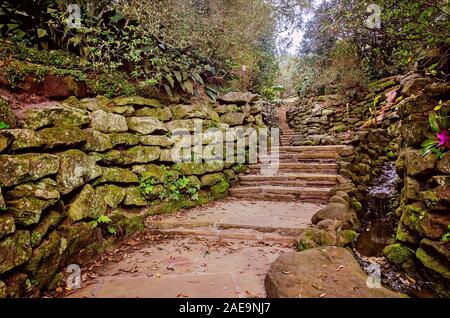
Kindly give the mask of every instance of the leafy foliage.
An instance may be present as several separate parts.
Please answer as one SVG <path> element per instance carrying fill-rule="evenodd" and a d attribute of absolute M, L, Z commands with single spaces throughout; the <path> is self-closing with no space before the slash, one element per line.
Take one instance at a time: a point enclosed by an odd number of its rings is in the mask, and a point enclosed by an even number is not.
<path fill-rule="evenodd" d="M 10 125 L 2 121 L 0 121 L 0 129 L 9 129 L 10 127 Z"/>
<path fill-rule="evenodd" d="M 422 143 L 422 153 L 424 156 L 430 153 L 435 153 L 438 158 L 442 158 L 445 153 L 450 149 L 450 135 L 449 131 L 450 125 L 450 108 L 448 104 L 443 104 L 441 101 L 437 107 L 429 114 L 429 121 L 433 134 L 429 134 L 429 138 Z"/>

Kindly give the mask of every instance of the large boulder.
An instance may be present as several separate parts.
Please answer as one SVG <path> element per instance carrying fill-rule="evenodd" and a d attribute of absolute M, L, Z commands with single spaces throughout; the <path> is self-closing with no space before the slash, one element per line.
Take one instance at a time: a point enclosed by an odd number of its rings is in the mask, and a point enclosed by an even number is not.
<path fill-rule="evenodd" d="M 30 241 L 30 231 L 16 231 L 13 235 L 6 238 L 0 241 L 0 275 L 24 263 L 31 258 L 31 253 L 32 253 Z"/>
<path fill-rule="evenodd" d="M 316 248 L 296 253 L 286 253 L 279 257 L 271 266 L 265 278 L 265 286 L 267 297 L 272 298 L 391 298 L 396 298 L 401 296 L 383 287 L 377 288 L 372 288 L 368 287 L 368 277 L 362 270 L 350 251 L 344 248 L 332 247 Z"/>
<path fill-rule="evenodd" d="M 432 80 L 428 78 L 418 77 L 411 77 L 413 78 L 409 78 L 402 81 L 402 85 L 403 87 L 401 93 L 403 95 L 409 96 L 414 95 L 418 95 L 426 86 L 431 84 Z"/>
<path fill-rule="evenodd" d="M 93 180 L 101 176 L 103 172 L 101 167 L 97 165 L 93 158 L 78 150 L 69 150 L 60 154 L 61 162 L 56 179 L 59 191 L 63 194 L 67 194 L 80 187 L 89 181 Z"/>
<path fill-rule="evenodd" d="M 46 176 L 56 174 L 58 170 L 60 161 L 58 156 L 47 154 L 31 154 L 13 155 L 1 155 L 0 158 L 0 181 L 0 185 L 8 187 L 40 179 Z"/>
<path fill-rule="evenodd" d="M 91 124 L 92 128 L 104 133 L 126 132 L 128 129 L 126 118 L 123 116 L 115 114 L 112 114 L 102 110 L 99 110 L 92 113 L 91 118 Z"/>
<path fill-rule="evenodd" d="M 148 135 L 154 133 L 165 133 L 167 130 L 166 126 L 160 121 L 156 119 L 149 117 L 131 117 L 126 120 L 128 121 L 127 122 L 128 126 L 131 131 L 137 132 L 143 135 Z"/>
<path fill-rule="evenodd" d="M 87 218 L 89 219 L 93 219 L 97 218 L 102 215 L 106 212 L 106 202 L 90 185 L 86 185 L 80 193 L 69 206 L 68 211 L 68 215 L 72 221 L 79 221 Z"/>

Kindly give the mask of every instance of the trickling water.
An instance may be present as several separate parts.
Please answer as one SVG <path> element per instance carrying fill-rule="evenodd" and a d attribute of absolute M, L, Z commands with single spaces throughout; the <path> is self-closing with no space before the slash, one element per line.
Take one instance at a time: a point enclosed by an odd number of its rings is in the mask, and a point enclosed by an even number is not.
<path fill-rule="evenodd" d="M 395 223 L 389 216 L 393 209 L 392 204 L 393 200 L 397 195 L 397 191 L 396 186 L 398 178 L 394 162 L 388 162 L 382 166 L 380 175 L 374 179 L 372 184 L 368 190 L 367 210 L 361 217 L 364 225 L 363 232 L 360 234 L 356 243 L 356 249 L 362 254 L 366 256 L 382 256 L 383 249 L 388 245 L 394 242 L 393 238 Z"/>
<path fill-rule="evenodd" d="M 398 180 L 398 176 L 396 169 L 395 162 L 387 162 L 382 166 L 380 175 L 375 178 L 368 190 L 368 199 L 366 219 L 370 221 L 375 220 L 386 219 L 387 215 L 390 211 L 391 207 L 392 199 L 397 196 L 397 192 L 396 185 Z"/>

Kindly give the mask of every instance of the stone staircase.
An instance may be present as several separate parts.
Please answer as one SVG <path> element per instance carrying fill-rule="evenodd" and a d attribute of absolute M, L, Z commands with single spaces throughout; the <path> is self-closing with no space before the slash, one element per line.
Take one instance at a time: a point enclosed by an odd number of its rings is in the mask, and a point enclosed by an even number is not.
<path fill-rule="evenodd" d="M 248 174 L 240 176 L 239 185 L 234 188 L 230 189 L 231 196 L 242 199 L 276 201 L 296 201 L 312 203 L 327 203 L 331 193 L 331 189 L 342 179 L 337 174 L 337 166 L 336 161 L 339 152 L 344 146 L 291 146 L 290 142 L 295 133 L 288 125 L 286 121 L 286 107 L 281 107 L 277 110 L 280 123 L 280 147 L 274 149 L 271 154 L 260 157 L 258 164 L 249 165 Z M 261 174 L 262 169 L 278 157 L 280 161 L 275 175 Z"/>

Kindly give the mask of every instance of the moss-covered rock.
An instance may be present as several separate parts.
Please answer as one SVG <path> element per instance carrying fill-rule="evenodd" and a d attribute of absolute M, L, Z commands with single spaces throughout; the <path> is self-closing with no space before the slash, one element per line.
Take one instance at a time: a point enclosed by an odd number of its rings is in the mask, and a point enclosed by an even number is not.
<path fill-rule="evenodd" d="M 13 135 L 14 139 L 9 149 L 13 151 L 18 151 L 33 148 L 37 148 L 42 146 L 45 144 L 45 140 L 39 134 L 32 130 L 26 129 L 13 129 L 6 131 Z"/>
<path fill-rule="evenodd" d="M 105 167 L 104 166 L 102 176 L 96 180 L 94 184 L 97 185 L 104 183 L 117 183 L 121 184 L 130 183 L 138 183 L 138 176 L 134 173 L 126 169 L 119 168 Z"/>
<path fill-rule="evenodd" d="M 124 116 L 109 113 L 102 110 L 98 110 L 91 114 L 91 125 L 94 129 L 104 133 L 111 133 L 124 132 L 128 131 L 128 127 L 126 119 Z"/>
<path fill-rule="evenodd" d="M 431 172 L 434 168 L 436 164 L 436 154 L 430 154 L 423 157 L 419 150 L 411 149 L 407 149 L 404 153 L 405 167 L 406 171 L 409 176 L 414 176 L 424 174 Z"/>
<path fill-rule="evenodd" d="M 417 95 L 427 86 L 433 82 L 431 79 L 427 78 L 418 77 L 414 77 L 406 80 L 402 82 L 402 89 L 401 94 L 405 96 Z"/>
<path fill-rule="evenodd" d="M 94 233 L 98 233 L 98 229 L 94 229 L 90 223 L 85 222 L 81 222 L 74 224 L 70 222 L 66 222 L 58 227 L 58 232 L 62 238 L 61 243 L 64 248 L 64 259 L 69 258 L 74 255 L 78 253 L 83 248 L 87 246 L 93 242 Z"/>
<path fill-rule="evenodd" d="M 23 128 L 34 130 L 48 126 L 65 127 L 79 127 L 90 123 L 90 119 L 87 112 L 73 107 L 55 106 L 48 106 L 46 107 L 42 107 L 30 108 L 24 111 L 21 119 Z"/>
<path fill-rule="evenodd" d="M 390 87 L 397 85 L 397 84 L 394 77 L 387 77 L 389 78 L 384 78 L 379 80 L 375 82 L 373 82 L 368 85 L 369 91 L 373 93 L 377 93 L 382 91 Z"/>
<path fill-rule="evenodd" d="M 0 186 L 6 186 L 8 187 L 23 183 L 40 179 L 46 176 L 56 174 L 59 167 L 59 159 L 57 156 L 48 154 L 33 154 L 16 155 L 0 155 L 0 174 Z"/>
<path fill-rule="evenodd" d="M 420 240 L 419 239 L 417 235 L 404 226 L 402 222 L 399 222 L 396 233 L 396 240 L 401 242 L 413 244 L 418 244 Z"/>
<path fill-rule="evenodd" d="M 12 142 L 13 142 L 14 138 L 12 134 L 6 130 L 0 130 L 0 153 L 1 153 L 7 149 Z"/>
<path fill-rule="evenodd" d="M 339 232 L 338 238 L 337 245 L 343 247 L 353 243 L 356 242 L 357 239 L 359 235 L 358 233 L 352 230 L 342 230 L 344 231 Z"/>
<path fill-rule="evenodd" d="M 258 95 L 256 95 L 250 92 L 244 92 L 246 93 L 240 92 L 230 92 L 220 97 L 220 101 L 227 104 L 233 104 L 242 105 L 249 104 L 257 100 L 258 99 Z"/>
<path fill-rule="evenodd" d="M 133 166 L 133 172 L 137 174 L 145 180 L 152 178 L 153 178 L 155 184 L 162 183 L 165 177 L 165 173 L 164 169 L 157 165 L 153 164 L 149 164 L 147 165 L 139 165 Z"/>
<path fill-rule="evenodd" d="M 21 230 L 16 232 L 11 236 L 7 237 L 0 242 L 0 259 L 2 260 L 0 263 L 0 275 L 24 263 L 30 259 L 32 254 L 31 246 L 30 241 L 30 232 Z"/>
<path fill-rule="evenodd" d="M 225 175 L 222 173 L 213 173 L 215 174 L 210 174 L 204 175 L 200 178 L 201 182 L 201 185 L 204 187 L 212 186 L 217 184 L 223 181 L 226 181 Z"/>
<path fill-rule="evenodd" d="M 402 190 L 402 194 L 407 203 L 409 201 L 414 200 L 416 201 L 420 199 L 419 194 L 419 193 L 422 189 L 421 185 L 418 181 L 414 179 L 409 177 L 405 177 L 404 182 L 404 186 Z"/>
<path fill-rule="evenodd" d="M 122 162 L 125 165 L 144 164 L 152 162 L 158 160 L 161 152 L 161 150 L 159 147 L 151 146 L 136 146 L 126 150 L 122 152 L 123 159 Z"/>
<path fill-rule="evenodd" d="M 34 197 L 45 200 L 59 199 L 60 195 L 57 189 L 57 185 L 55 181 L 48 178 L 43 179 L 33 183 L 29 183 L 23 184 L 16 186 L 13 190 L 7 191 L 6 196 L 10 199 L 19 199 L 25 197 Z"/>
<path fill-rule="evenodd" d="M 33 248 L 39 245 L 44 237 L 50 230 L 54 229 L 63 218 L 63 214 L 55 209 L 51 209 L 47 214 L 31 232 L 31 244 Z"/>
<path fill-rule="evenodd" d="M 400 243 L 396 243 L 388 246 L 383 250 L 383 253 L 388 260 L 393 263 L 397 265 L 400 265 L 412 260 L 414 257 L 414 252 Z"/>
<path fill-rule="evenodd" d="M 421 246 L 416 252 L 416 257 L 421 261 L 424 266 L 433 271 L 439 274 L 446 279 L 450 281 L 450 267 L 449 260 L 443 260 L 438 257 L 430 250 L 428 245 L 422 246 L 422 243 Z"/>
<path fill-rule="evenodd" d="M 348 205 L 340 203 L 329 203 L 326 207 L 317 212 L 312 218 L 311 220 L 314 225 L 321 221 L 326 219 L 330 219 L 337 220 L 343 222 L 347 222 L 352 224 L 356 222 L 356 216 L 354 212 L 349 209 Z"/>
<path fill-rule="evenodd" d="M 158 108 L 162 107 L 161 102 L 156 99 L 150 99 L 138 96 L 133 96 L 129 97 L 119 97 L 114 99 L 113 102 L 115 105 L 120 106 L 130 105 L 133 106 L 144 106 L 149 107 Z"/>
<path fill-rule="evenodd" d="M 400 133 L 403 139 L 403 141 L 407 146 L 414 147 L 419 147 L 423 141 L 427 139 L 427 135 L 429 132 L 430 128 L 428 120 L 428 116 L 421 114 L 412 114 L 402 121 L 402 124 L 400 128 Z"/>
<path fill-rule="evenodd" d="M 224 114 L 221 116 L 221 120 L 222 122 L 231 126 L 235 126 L 242 125 L 244 121 L 245 117 L 246 116 L 242 113 L 235 112 L 233 113 L 228 113 Z"/>
<path fill-rule="evenodd" d="M 176 120 L 185 119 L 195 118 L 202 119 L 208 119 L 208 115 L 206 110 L 204 106 L 200 104 L 196 104 L 192 105 L 178 105 L 171 107 L 171 111 L 174 119 Z"/>
<path fill-rule="evenodd" d="M 398 110 L 398 114 L 403 118 L 404 118 L 412 114 L 421 114 L 429 111 L 435 108 L 437 102 L 429 98 L 424 95 L 420 95 L 416 96 L 414 95 L 403 100 L 399 103 L 397 105 Z"/>
<path fill-rule="evenodd" d="M 101 176 L 103 172 L 102 168 L 98 166 L 93 158 L 78 150 L 69 150 L 60 154 L 61 162 L 56 179 L 60 193 L 63 194 L 67 194 L 80 187 L 89 181 L 93 180 Z"/>
<path fill-rule="evenodd" d="M 230 187 L 229 181 L 223 180 L 221 182 L 211 187 L 210 190 L 211 194 L 213 199 L 218 200 L 226 198 L 228 195 L 228 191 Z"/>
<path fill-rule="evenodd" d="M 49 207 L 56 203 L 57 200 L 44 200 L 34 197 L 25 197 L 21 198 L 7 201 L 8 212 L 14 215 L 17 224 L 27 226 L 38 223 L 40 219 L 42 212 Z"/>
<path fill-rule="evenodd" d="M 171 110 L 167 107 L 163 108 L 150 108 L 147 107 L 136 110 L 133 116 L 138 117 L 151 117 L 163 122 L 165 122 L 169 121 L 173 118 Z"/>
<path fill-rule="evenodd" d="M 31 259 L 24 265 L 24 271 L 32 277 L 36 285 L 41 289 L 47 286 L 47 284 L 51 282 L 58 269 L 59 269 L 62 258 L 62 254 L 67 246 L 65 244 L 57 231 L 53 231 L 46 240 L 41 243 L 38 247 L 33 250 Z"/>
<path fill-rule="evenodd" d="M 140 142 L 142 145 L 149 146 L 150 146 L 170 147 L 174 145 L 174 143 L 169 137 L 165 136 L 143 136 L 140 138 Z"/>
<path fill-rule="evenodd" d="M 95 189 L 96 192 L 98 196 L 103 198 L 106 204 L 113 209 L 117 209 L 117 208 L 121 202 L 122 203 L 125 197 L 126 193 L 124 189 L 115 185 L 103 185 L 105 186 L 100 186 Z"/>
<path fill-rule="evenodd" d="M 140 136 L 130 133 L 112 133 L 110 134 L 109 134 L 111 142 L 113 146 L 114 147 L 119 146 L 130 147 L 138 145 L 140 142 Z"/>
<path fill-rule="evenodd" d="M 179 173 L 182 175 L 203 175 L 206 173 L 205 168 L 205 164 L 201 163 L 191 162 L 183 162 L 178 165 L 179 169 Z"/>
<path fill-rule="evenodd" d="M 6 236 L 14 233 L 16 229 L 14 217 L 12 215 L 6 214 L 1 214 L 0 217 L 0 239 Z"/>
<path fill-rule="evenodd" d="M 10 126 L 11 128 L 15 128 L 17 125 L 17 119 L 12 110 L 8 102 L 8 101 L 1 97 L 0 98 L 0 122 L 3 122 Z"/>
<path fill-rule="evenodd" d="M 164 123 L 158 120 L 151 117 L 127 117 L 127 123 L 130 130 L 139 133 L 143 135 L 148 135 L 153 133 L 157 134 L 159 133 L 163 133 L 167 132 L 167 128 Z"/>
<path fill-rule="evenodd" d="M 110 136 L 108 134 L 104 134 L 96 130 L 92 129 L 87 129 L 83 131 L 85 136 L 85 143 L 83 146 L 83 150 L 89 152 L 93 151 L 97 152 L 101 152 L 109 150 L 113 148 L 113 144 L 112 144 Z"/>
<path fill-rule="evenodd" d="M 86 185 L 80 193 L 68 207 L 68 215 L 71 220 L 76 222 L 87 218 L 92 219 L 97 218 L 102 215 L 106 212 L 106 203 L 104 199 L 99 195 L 96 192 L 90 185 Z"/>
<path fill-rule="evenodd" d="M 54 127 L 50 128 L 46 128 L 40 131 L 39 132 L 39 137 L 45 141 L 45 149 L 51 149 L 59 147 L 73 147 L 79 145 L 85 141 L 85 136 L 82 130 L 76 127 Z"/>
<path fill-rule="evenodd" d="M 147 206 L 148 204 L 147 200 L 143 197 L 141 192 L 139 188 L 137 187 L 129 187 L 124 189 L 125 191 L 125 198 L 123 202 L 124 206 Z"/>
<path fill-rule="evenodd" d="M 337 240 L 335 232 L 327 231 L 315 228 L 308 228 L 303 231 L 298 240 L 297 244 L 297 248 L 301 251 L 320 246 L 332 246 L 336 245 L 336 240 Z"/>

